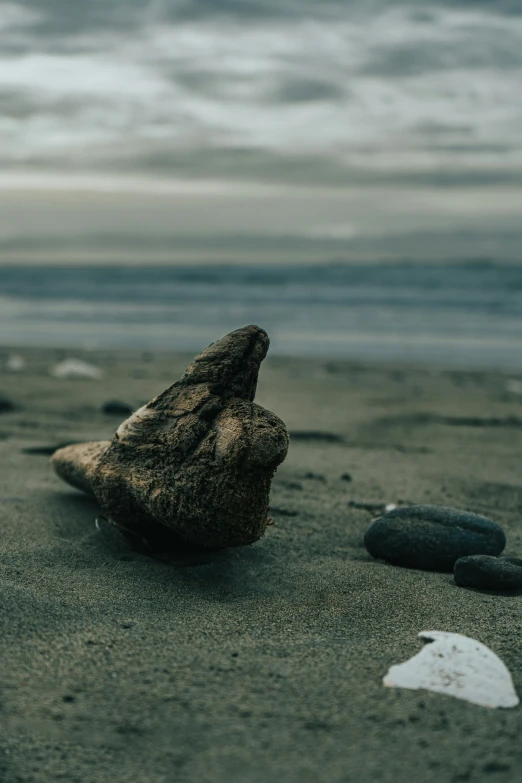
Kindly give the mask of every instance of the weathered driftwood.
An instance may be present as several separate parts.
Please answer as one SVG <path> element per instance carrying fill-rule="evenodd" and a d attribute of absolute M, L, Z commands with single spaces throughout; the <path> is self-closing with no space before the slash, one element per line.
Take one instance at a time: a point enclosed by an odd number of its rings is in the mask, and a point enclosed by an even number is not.
<path fill-rule="evenodd" d="M 180 380 L 124 421 L 110 441 L 84 443 L 59 449 L 51 458 L 56 474 L 75 487 L 94 494 L 107 517 L 124 532 L 144 538 L 154 549 L 174 547 L 180 540 L 197 546 L 217 548 L 250 544 L 263 536 L 268 522 L 270 483 L 277 467 L 285 458 L 288 447 L 288 435 L 285 425 L 277 416 L 254 403 L 259 369 L 269 347 L 268 335 L 257 326 L 248 326 L 225 336 L 197 356 Z"/>

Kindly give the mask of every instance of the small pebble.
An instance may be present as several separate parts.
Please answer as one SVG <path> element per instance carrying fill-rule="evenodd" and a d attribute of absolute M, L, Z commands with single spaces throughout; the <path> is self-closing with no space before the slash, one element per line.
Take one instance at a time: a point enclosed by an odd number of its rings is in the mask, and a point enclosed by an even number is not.
<path fill-rule="evenodd" d="M 321 483 L 326 483 L 326 479 L 323 475 L 314 473 L 312 472 L 308 472 L 305 474 L 305 478 L 308 479 L 323 482 Z"/>
<path fill-rule="evenodd" d="M 102 413 L 110 415 L 118 415 L 127 416 L 133 414 L 133 408 L 126 403 L 116 400 L 111 400 L 104 403 L 102 407 Z"/>
<path fill-rule="evenodd" d="M 493 590 L 514 590 L 522 588 L 522 559 L 507 556 L 495 557 L 484 555 L 474 555 L 459 559 L 455 564 L 454 571 L 454 580 L 459 586 Z"/>
<path fill-rule="evenodd" d="M 506 543 L 505 533 L 500 526 L 488 518 L 465 511 L 451 508 L 434 506 L 403 506 L 387 512 L 372 522 L 365 535 L 365 546 L 373 557 L 385 560 L 396 565 L 425 570 L 452 571 L 456 561 L 463 557 L 480 554 L 497 556 L 502 552 Z"/>
<path fill-rule="evenodd" d="M 347 503 L 348 507 L 362 510 L 367 511 L 370 513 L 378 513 L 384 509 L 384 503 L 378 503 L 359 501 L 352 500 Z"/>
<path fill-rule="evenodd" d="M 13 411 L 15 406 L 14 405 L 11 400 L 5 397 L 0 397 L 0 413 L 3 413 Z"/>

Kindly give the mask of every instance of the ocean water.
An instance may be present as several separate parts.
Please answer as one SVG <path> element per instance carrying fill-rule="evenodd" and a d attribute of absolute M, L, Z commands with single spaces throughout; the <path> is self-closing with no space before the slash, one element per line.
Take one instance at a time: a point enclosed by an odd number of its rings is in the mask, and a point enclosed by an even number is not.
<path fill-rule="evenodd" d="M 199 350 L 223 334 L 253 322 L 269 331 L 272 355 L 322 356 L 372 361 L 396 361 L 489 368 L 522 369 L 522 266 L 483 262 L 455 264 L 327 264 L 303 267 L 207 266 L 175 267 L 0 267 L 0 344 L 4 346 L 54 346 L 90 348 L 121 348 Z"/>

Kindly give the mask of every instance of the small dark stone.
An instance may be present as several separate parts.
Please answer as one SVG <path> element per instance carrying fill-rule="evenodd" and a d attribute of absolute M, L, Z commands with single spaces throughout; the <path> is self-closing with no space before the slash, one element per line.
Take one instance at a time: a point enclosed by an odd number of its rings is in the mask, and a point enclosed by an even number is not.
<path fill-rule="evenodd" d="M 338 434 L 324 431 L 307 430 L 305 431 L 294 431 L 290 432 L 290 439 L 298 441 L 320 442 L 331 443 L 344 443 L 344 438 Z"/>
<path fill-rule="evenodd" d="M 522 559 L 505 556 L 498 558 L 486 555 L 474 555 L 459 559 L 455 564 L 454 571 L 455 582 L 460 586 L 491 590 L 514 590 L 522 588 Z"/>
<path fill-rule="evenodd" d="M 451 508 L 432 506 L 404 506 L 390 511 L 373 521 L 366 533 L 364 541 L 367 549 L 373 557 L 383 559 L 396 565 L 426 570 L 452 571 L 456 561 L 463 557 L 480 554 L 499 555 L 505 547 L 506 541 L 504 532 L 500 526 L 488 518 L 468 512 Z"/>
<path fill-rule="evenodd" d="M 385 503 L 376 503 L 357 501 L 348 501 L 348 507 L 367 511 L 371 513 L 377 513 L 385 508 Z"/>
<path fill-rule="evenodd" d="M 68 441 L 57 444 L 45 445 L 30 447 L 28 447 L 21 449 L 21 452 L 25 454 L 48 456 L 52 455 L 56 450 L 67 447 L 67 446 L 74 445 L 78 441 Z"/>
<path fill-rule="evenodd" d="M 503 772 L 509 771 L 511 769 L 511 765 L 500 762 L 493 761 L 484 765 L 482 769 L 487 774 Z"/>
<path fill-rule="evenodd" d="M 340 477 L 340 479 L 346 482 L 350 482 L 352 481 L 352 477 L 351 474 L 347 473 L 343 473 Z"/>
<path fill-rule="evenodd" d="M 289 517 L 296 517 L 298 514 L 298 512 L 294 510 L 288 509 L 281 507 L 271 507 L 271 511 L 274 515 L 278 516 Z"/>
<path fill-rule="evenodd" d="M 303 487 L 301 483 L 293 481 L 287 481 L 283 480 L 279 482 L 281 486 L 289 490 L 293 490 L 302 491 Z"/>
<path fill-rule="evenodd" d="M 127 416 L 133 413 L 133 408 L 126 403 L 119 401 L 115 400 L 111 400 L 104 403 L 102 407 L 102 413 L 110 415 L 118 415 Z"/>
<path fill-rule="evenodd" d="M 10 412 L 14 410 L 15 407 L 11 400 L 5 397 L 0 397 L 0 413 Z"/>
<path fill-rule="evenodd" d="M 320 481 L 318 482 L 326 483 L 326 479 L 323 475 L 314 473 L 312 472 L 308 472 L 305 474 L 305 478 L 311 480 Z"/>

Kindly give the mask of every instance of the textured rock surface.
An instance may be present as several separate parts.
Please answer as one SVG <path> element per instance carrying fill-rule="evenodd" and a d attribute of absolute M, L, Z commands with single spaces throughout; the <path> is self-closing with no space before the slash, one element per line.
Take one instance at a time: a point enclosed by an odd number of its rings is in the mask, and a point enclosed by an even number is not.
<path fill-rule="evenodd" d="M 409 506 L 394 509 L 373 521 L 365 535 L 365 545 L 371 555 L 397 565 L 427 570 L 452 571 L 456 561 L 465 556 L 478 554 L 499 555 L 505 547 L 506 541 L 504 532 L 500 526 L 486 517 L 460 510 L 450 508 L 433 506 Z"/>
<path fill-rule="evenodd" d="M 57 475 L 69 484 L 90 494 L 94 494 L 92 483 L 92 477 L 94 469 L 103 455 L 111 445 L 111 441 L 101 441 L 97 442 L 88 442 L 66 446 L 56 450 L 52 456 L 52 464 Z"/>
<path fill-rule="evenodd" d="M 231 333 L 212 345 L 196 358 L 179 381 L 123 422 L 110 442 L 82 444 L 61 449 L 52 458 L 56 473 L 75 486 L 93 492 L 108 517 L 122 530 L 142 536 L 155 547 L 166 547 L 175 543 L 176 538 L 200 546 L 218 548 L 252 543 L 264 534 L 268 520 L 270 483 L 276 469 L 287 455 L 288 435 L 285 425 L 278 417 L 254 403 L 259 367 L 270 345 L 266 332 L 255 326 L 249 326 Z"/>
<path fill-rule="evenodd" d="M 504 556 L 498 558 L 485 555 L 476 555 L 462 558 L 455 563 L 454 572 L 454 579 L 459 586 L 493 590 L 513 590 L 522 588 L 522 559 Z"/>

